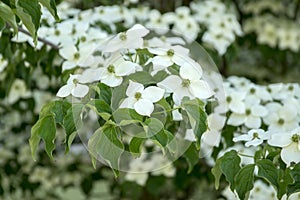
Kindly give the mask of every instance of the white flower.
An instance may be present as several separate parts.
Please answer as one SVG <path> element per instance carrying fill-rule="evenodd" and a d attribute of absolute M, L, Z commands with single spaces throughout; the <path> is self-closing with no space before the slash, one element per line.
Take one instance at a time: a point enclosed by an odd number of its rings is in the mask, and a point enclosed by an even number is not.
<path fill-rule="evenodd" d="M 67 84 L 60 88 L 57 94 L 55 94 L 59 97 L 66 97 L 70 95 L 71 94 L 75 97 L 77 97 L 81 98 L 85 96 L 88 92 L 89 91 L 89 87 L 85 85 L 80 84 L 81 75 L 78 74 L 74 75 L 71 74 L 69 80 L 68 78 Z"/>
<path fill-rule="evenodd" d="M 209 129 L 205 132 L 203 134 L 201 138 L 201 141 L 206 143 L 207 144 L 212 147 L 214 146 L 218 147 L 221 139 L 221 131 L 225 124 L 226 119 L 227 118 L 223 116 L 216 113 L 212 113 L 207 117 L 208 125 Z"/>
<path fill-rule="evenodd" d="M 151 61 L 153 64 L 154 65 L 159 65 L 167 67 L 173 65 L 174 63 L 180 66 L 184 64 L 186 62 L 191 62 L 190 59 L 188 59 L 189 50 L 181 46 L 177 45 L 175 46 L 174 46 L 166 48 L 150 48 L 148 49 L 150 53 L 157 55 L 152 58 Z"/>
<path fill-rule="evenodd" d="M 291 131 L 283 133 L 273 133 L 268 141 L 268 143 L 272 146 L 282 147 L 281 154 L 281 158 L 289 167 L 292 162 L 296 163 L 300 162 L 300 129 L 299 127 Z"/>
<path fill-rule="evenodd" d="M 286 103 L 284 105 L 274 102 L 266 104 L 266 108 L 268 109 L 269 113 L 268 115 L 263 118 L 264 122 L 268 125 L 269 125 L 268 129 L 272 131 L 289 131 L 297 127 L 298 126 L 298 122 L 297 117 L 298 112 L 295 108 L 296 106 L 291 103 L 290 104 Z"/>
<path fill-rule="evenodd" d="M 137 63 L 135 63 L 128 61 L 125 60 L 121 57 L 117 57 L 116 60 L 114 58 L 116 57 L 112 57 L 111 59 L 106 62 L 108 63 L 104 65 L 106 66 L 102 68 L 100 68 L 101 70 L 100 74 L 99 74 L 101 82 L 111 87 L 115 87 L 120 85 L 121 84 L 123 80 L 123 76 L 126 76 L 130 74 L 134 73 L 139 66 Z"/>
<path fill-rule="evenodd" d="M 188 97 L 192 99 L 196 98 L 196 97 L 200 99 L 206 99 L 212 96 L 214 93 L 211 89 L 207 82 L 203 81 L 205 80 L 200 80 L 202 76 L 202 70 L 199 64 L 193 63 L 193 66 L 189 63 L 184 63 L 181 67 L 179 73 L 180 76 L 172 75 L 169 76 L 165 79 L 157 84 L 160 87 L 164 88 L 169 93 L 173 93 L 173 98 L 175 102 L 175 103 L 179 105 L 183 97 Z"/>
<path fill-rule="evenodd" d="M 251 101 L 249 99 L 245 101 L 245 111 L 242 113 L 232 113 L 229 118 L 227 123 L 230 125 L 237 126 L 241 126 L 239 125 L 245 124 L 246 127 L 251 128 L 259 128 L 261 125 L 261 118 L 266 116 L 268 114 L 268 110 L 263 106 L 259 104 L 259 100 L 257 99 L 255 99 Z"/>
<path fill-rule="evenodd" d="M 13 104 L 19 100 L 21 98 L 29 98 L 31 96 L 31 92 L 27 90 L 26 84 L 24 80 L 20 79 L 16 79 L 13 83 L 10 89 L 9 94 L 7 98 L 9 104 Z"/>
<path fill-rule="evenodd" d="M 143 26 L 139 24 L 137 24 L 125 32 L 120 33 L 116 36 L 109 40 L 105 45 L 102 50 L 102 52 L 114 52 L 123 49 L 129 49 L 142 48 L 143 46 L 143 37 L 149 33 L 149 30 L 147 29 Z"/>
<path fill-rule="evenodd" d="M 253 146 L 257 146 L 263 143 L 263 141 L 269 139 L 269 135 L 262 129 L 253 129 L 249 131 L 248 131 L 247 135 L 245 134 L 241 135 L 237 137 L 234 137 L 233 140 L 235 142 L 242 141 L 246 141 L 245 145 L 246 147 Z"/>
<path fill-rule="evenodd" d="M 158 34 L 164 34 L 168 32 L 169 30 L 169 22 L 167 18 L 164 14 L 163 17 L 160 12 L 157 10 L 151 10 L 149 13 L 149 20 L 146 24 L 146 27 L 152 29 Z"/>
<path fill-rule="evenodd" d="M 160 100 L 164 95 L 164 90 L 158 87 L 152 86 L 146 88 L 141 84 L 136 82 L 130 81 L 129 80 L 129 85 L 126 91 L 127 99 L 126 97 L 122 103 L 121 102 L 120 108 L 134 108 L 137 113 L 144 116 L 150 116 L 154 109 L 154 107 L 153 103 L 154 103 Z"/>
<path fill-rule="evenodd" d="M 78 66 L 81 67 L 86 67 L 92 64 L 93 62 L 91 55 L 92 54 L 94 50 L 94 46 L 90 44 L 82 46 L 78 49 L 73 45 L 67 45 L 62 48 L 59 50 L 59 54 L 65 59 L 67 60 L 63 63 L 62 67 L 63 71 L 66 70 L 72 69 Z"/>
<path fill-rule="evenodd" d="M 216 33 L 212 30 L 210 30 L 205 32 L 202 38 L 203 41 L 211 45 L 217 50 L 219 55 L 223 55 L 225 54 L 227 49 L 231 43 L 224 35 L 223 33 Z"/>
<path fill-rule="evenodd" d="M 226 93 L 225 104 L 226 104 L 228 109 L 233 112 L 236 113 L 244 113 L 246 108 L 245 107 L 245 103 L 244 101 L 246 94 L 245 92 L 229 91 L 231 92 L 225 91 L 227 94 Z"/>

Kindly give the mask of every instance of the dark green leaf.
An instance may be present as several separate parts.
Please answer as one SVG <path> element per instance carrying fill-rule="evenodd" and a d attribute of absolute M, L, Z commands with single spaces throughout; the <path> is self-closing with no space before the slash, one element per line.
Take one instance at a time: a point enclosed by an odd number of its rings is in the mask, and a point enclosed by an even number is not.
<path fill-rule="evenodd" d="M 147 140 L 143 138 L 141 138 L 133 137 L 130 142 L 129 147 L 129 149 L 131 153 L 134 157 L 139 157 L 141 153 L 141 148 L 142 144 Z"/>
<path fill-rule="evenodd" d="M 197 145 L 199 149 L 200 146 L 200 140 L 202 135 L 207 129 L 207 115 L 205 111 L 205 105 L 201 100 L 197 99 L 192 99 L 194 100 L 187 100 L 183 102 L 182 106 L 186 111 L 188 115 L 190 124 L 191 124 L 192 128 L 197 140 Z"/>
<path fill-rule="evenodd" d="M 50 158 L 53 158 L 52 153 L 55 148 L 54 142 L 56 135 L 56 130 L 55 119 L 53 114 L 49 114 L 38 120 L 36 124 L 32 127 L 31 132 L 31 136 L 29 140 L 30 145 L 33 158 L 35 159 L 36 152 L 41 139 L 43 139 L 45 143 L 45 148 L 47 153 Z"/>
<path fill-rule="evenodd" d="M 82 124 L 81 115 L 84 105 L 82 104 L 76 104 L 69 108 L 67 112 L 67 113 L 64 117 L 63 122 L 63 126 L 65 130 L 66 134 L 65 141 L 66 148 L 66 152 L 67 154 L 73 141 L 77 133 L 77 130 L 81 128 Z"/>
<path fill-rule="evenodd" d="M 294 180 L 294 183 L 289 185 L 288 186 L 287 195 L 289 196 L 294 193 L 299 192 L 300 192 L 300 163 L 296 164 L 290 172 L 291 175 Z"/>
<path fill-rule="evenodd" d="M 247 165 L 240 170 L 236 175 L 235 180 L 235 188 L 238 195 L 241 200 L 248 199 L 249 194 L 254 185 L 254 173 L 255 165 L 253 164 L 249 164 L 251 165 Z"/>
<path fill-rule="evenodd" d="M 265 159 L 264 160 L 260 160 L 256 162 L 256 164 L 258 168 L 258 176 L 263 178 L 265 179 L 272 184 L 274 188 L 278 191 L 278 189 L 279 185 L 277 181 L 278 181 L 278 169 L 277 169 L 272 161 Z"/>
<path fill-rule="evenodd" d="M 88 147 L 90 154 L 92 158 L 94 167 L 96 167 L 96 160 L 97 158 L 104 159 L 114 171 L 116 177 L 118 176 L 119 162 L 120 157 L 124 150 L 124 146 L 122 142 L 120 140 L 118 135 L 118 131 L 117 127 L 115 127 L 109 124 L 105 124 L 105 125 L 96 130 L 88 142 Z"/>
<path fill-rule="evenodd" d="M 288 185 L 290 185 L 294 183 L 293 177 L 292 177 L 290 173 L 290 169 L 286 168 L 288 169 L 282 170 L 284 169 L 279 169 L 279 174 L 278 179 L 277 183 L 278 181 L 279 186 L 277 194 L 277 198 L 280 199 L 281 199 L 283 195 L 287 193 Z"/>
<path fill-rule="evenodd" d="M 212 169 L 212 172 L 215 177 L 215 186 L 217 189 L 219 185 L 219 181 L 221 176 L 220 172 L 225 175 L 226 179 L 230 184 L 230 187 L 232 191 L 233 191 L 235 187 L 235 183 L 234 180 L 235 176 L 240 169 L 240 162 L 241 160 L 236 151 L 232 150 L 229 152 L 225 153 L 222 157 L 218 158 L 215 165 Z"/>
<path fill-rule="evenodd" d="M 0 32 L 5 25 L 6 22 L 13 28 L 15 33 L 19 32 L 18 31 L 17 23 L 16 22 L 16 18 L 14 13 L 10 7 L 4 3 L 0 1 L 0 20 L 2 24 L 2 28 L 1 29 L 1 24 L 0 27 Z"/>
<path fill-rule="evenodd" d="M 147 137 L 151 137 L 157 135 L 155 134 L 159 134 L 162 130 L 163 132 L 164 127 L 163 123 L 159 120 L 155 118 L 149 118 L 145 121 L 144 125 L 144 129 L 146 133 Z"/>
<path fill-rule="evenodd" d="M 190 173 L 193 169 L 195 165 L 199 162 L 199 153 L 196 148 L 194 144 L 192 142 L 191 144 L 184 154 L 185 155 L 183 155 L 186 160 L 188 164 L 188 172 L 186 173 Z"/>
<path fill-rule="evenodd" d="M 22 22 L 30 33 L 34 40 L 35 44 L 37 43 L 37 31 L 40 25 L 41 13 L 41 8 L 39 4 L 38 0 L 17 0 L 15 5 L 16 7 L 16 15 L 20 18 Z"/>
<path fill-rule="evenodd" d="M 59 21 L 60 20 L 58 15 L 57 12 L 55 0 L 38 0 L 41 4 L 47 8 L 51 14 L 55 19 L 55 20 Z"/>

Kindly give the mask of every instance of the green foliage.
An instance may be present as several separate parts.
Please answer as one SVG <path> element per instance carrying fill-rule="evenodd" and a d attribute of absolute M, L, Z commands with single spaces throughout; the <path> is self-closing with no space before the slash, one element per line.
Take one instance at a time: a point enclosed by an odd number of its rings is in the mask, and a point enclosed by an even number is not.
<path fill-rule="evenodd" d="M 2 2 L 0 2 L 0 18 L 2 26 L 1 24 L 0 28 L 0 32 L 2 30 L 5 25 L 5 21 L 6 22 L 14 29 L 14 32 L 17 32 L 18 28 L 17 27 L 16 19 L 13 11 L 9 6 Z"/>
<path fill-rule="evenodd" d="M 239 170 L 235 177 L 235 188 L 238 195 L 241 200 L 248 199 L 250 190 L 253 188 L 254 180 L 254 173 L 255 165 L 253 164 L 249 164 L 251 165 L 246 165 L 246 166 Z"/>
<path fill-rule="evenodd" d="M 42 5 L 46 7 L 54 18 L 58 21 L 60 20 L 60 19 L 57 13 L 56 5 L 55 0 L 38 0 Z"/>

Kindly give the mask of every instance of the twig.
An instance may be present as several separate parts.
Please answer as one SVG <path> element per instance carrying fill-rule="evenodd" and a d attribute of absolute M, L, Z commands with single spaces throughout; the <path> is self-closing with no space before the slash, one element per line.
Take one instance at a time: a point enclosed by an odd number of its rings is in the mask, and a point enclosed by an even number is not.
<path fill-rule="evenodd" d="M 227 69 L 228 71 L 227 67 L 228 69 L 227 61 L 225 55 L 223 55 L 222 58 L 222 63 L 221 67 L 220 72 L 224 77 L 227 77 L 228 73 L 227 75 L 228 72 Z"/>
<path fill-rule="evenodd" d="M 241 9 L 237 0 L 233 0 L 233 4 L 234 3 L 236 8 L 239 15 L 239 16 L 238 20 L 241 26 L 242 26 L 243 22 L 243 13 Z"/>
<path fill-rule="evenodd" d="M 56 50 L 59 50 L 59 46 L 58 46 L 51 42 L 45 39 L 38 37 L 37 40 L 51 47 Z M 21 27 L 20 28 L 19 26 L 18 31 L 23 33 L 29 36 L 31 36 L 31 34 L 26 30 Z"/>
<path fill-rule="evenodd" d="M 295 21 L 296 21 L 299 9 L 300 5 L 300 0 L 297 1 L 295 6 L 296 6 L 294 11 L 294 15 L 292 19 Z"/>

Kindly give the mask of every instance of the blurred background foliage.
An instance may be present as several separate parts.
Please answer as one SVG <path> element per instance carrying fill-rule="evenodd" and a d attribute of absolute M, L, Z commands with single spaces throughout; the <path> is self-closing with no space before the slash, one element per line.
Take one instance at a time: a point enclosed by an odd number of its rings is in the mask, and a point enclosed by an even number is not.
<path fill-rule="evenodd" d="M 60 80 L 61 72 L 61 64 L 58 57 L 57 50 L 43 46 L 39 51 L 26 43 L 11 43 L 12 33 L 7 29 L 2 32 L 0 40 L 0 53 L 10 62 L 5 76 L 0 73 L 0 99 L 13 95 L 10 107 L 0 100 L 0 199 L 71 199 L 75 200 L 86 199 L 141 199 L 145 200 L 166 199 L 215 199 L 223 197 L 221 193 L 215 191 L 212 184 L 214 180 L 209 167 L 204 159 L 200 159 L 198 163 L 190 174 L 186 174 L 188 167 L 182 157 L 174 163 L 177 171 L 173 178 L 167 178 L 162 175 L 149 177 L 144 188 L 134 182 L 126 181 L 123 176 L 116 180 L 110 170 L 104 166 L 100 166 L 97 170 L 93 170 L 88 155 L 80 144 L 74 145 L 73 150 L 69 155 L 57 154 L 54 161 L 50 160 L 42 151 L 37 162 L 33 162 L 30 153 L 28 142 L 31 126 L 37 119 L 42 104 L 53 99 L 55 94 L 63 81 Z M 300 0 L 276 0 L 272 1 L 252 0 L 226 0 L 222 2 L 236 15 L 245 33 L 238 37 L 229 47 L 224 55 L 219 55 L 217 51 L 202 43 L 200 34 L 197 41 L 204 46 L 215 62 L 221 72 L 225 77 L 235 75 L 247 77 L 256 83 L 299 82 L 300 67 L 299 49 L 284 48 L 276 43 L 280 43 L 280 38 L 275 39 L 275 45 L 258 39 L 266 28 L 266 23 L 260 23 L 256 21 L 250 21 L 266 15 L 270 16 L 274 24 L 274 35 L 281 28 L 299 26 Z M 129 7 L 137 7 L 141 5 L 145 5 L 158 10 L 162 13 L 173 12 L 178 6 L 190 6 L 191 0 L 155 0 L 151 1 L 143 0 L 137 4 L 133 4 L 128 1 L 112 0 L 68 0 L 77 8 L 84 10 L 98 6 L 117 5 L 125 5 Z M 297 32 L 295 42 L 300 45 L 300 32 Z M 250 31 L 245 30 L 251 23 L 255 27 Z M 56 142 L 63 147 L 63 136 Z M 34 96 L 27 97 L 26 93 L 36 91 Z M 286 35 L 286 40 L 291 40 L 291 36 Z M 58 5 L 63 1 L 57 1 Z M 234 130 L 228 130 L 232 134 Z M 226 185 L 221 185 L 222 189 Z M 15 93 L 19 94 L 16 98 Z"/>

